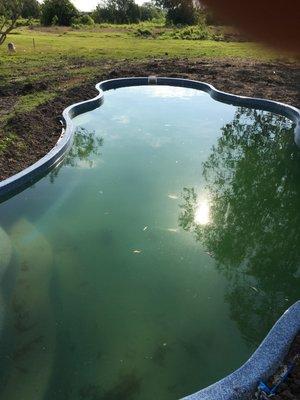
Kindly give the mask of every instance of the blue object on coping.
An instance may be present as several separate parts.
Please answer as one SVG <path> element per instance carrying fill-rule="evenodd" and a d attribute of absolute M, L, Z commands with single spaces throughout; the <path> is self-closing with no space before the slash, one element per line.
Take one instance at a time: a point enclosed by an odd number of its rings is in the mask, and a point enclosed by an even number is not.
<path fill-rule="evenodd" d="M 276 394 L 277 392 L 278 387 L 284 382 L 294 367 L 294 364 L 292 363 L 291 362 L 288 366 L 287 371 L 281 376 L 276 384 L 271 388 L 265 383 L 262 381 L 259 383 L 258 388 L 260 390 L 269 396 L 269 397 Z"/>

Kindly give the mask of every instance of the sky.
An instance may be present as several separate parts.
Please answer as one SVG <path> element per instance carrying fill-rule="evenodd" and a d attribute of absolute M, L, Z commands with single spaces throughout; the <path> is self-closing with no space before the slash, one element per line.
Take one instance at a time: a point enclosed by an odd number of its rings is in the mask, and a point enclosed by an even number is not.
<path fill-rule="evenodd" d="M 89 11 L 93 10 L 100 1 L 101 0 L 71 0 L 78 10 L 83 11 Z M 134 1 L 138 4 L 142 4 L 142 3 L 147 0 L 136 0 Z"/>

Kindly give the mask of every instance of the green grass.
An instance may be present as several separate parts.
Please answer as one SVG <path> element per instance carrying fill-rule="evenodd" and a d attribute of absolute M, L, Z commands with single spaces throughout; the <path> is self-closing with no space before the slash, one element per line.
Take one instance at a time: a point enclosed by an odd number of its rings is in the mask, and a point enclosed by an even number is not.
<path fill-rule="evenodd" d="M 37 26 L 29 27 L 20 27 L 11 34 L 4 45 L 0 46 L 0 87 L 9 89 L 15 104 L 2 112 L 0 124 L 6 137 L 0 139 L 0 152 L 4 151 L 13 143 L 19 147 L 23 145 L 21 138 L 17 139 L 14 133 L 8 129 L 7 122 L 19 113 L 27 113 L 33 110 L 38 106 L 54 98 L 60 91 L 73 86 L 89 78 L 99 76 L 102 68 L 114 68 L 114 61 L 127 60 L 139 61 L 151 58 L 210 58 L 217 59 L 225 58 L 252 59 L 268 61 L 279 58 L 277 54 L 253 43 L 229 42 L 209 40 L 188 40 L 200 38 L 202 34 L 200 27 L 186 28 L 179 28 L 165 27 L 161 21 L 127 25 L 121 25 L 103 24 L 77 29 L 55 27 L 41 28 Z M 35 84 L 33 93 L 20 95 L 16 88 L 23 87 L 27 84 Z M 8 54 L 6 43 L 11 41 L 15 44 L 17 51 L 14 55 Z M 136 34 L 140 31 L 149 31 L 150 35 Z M 16 98 L 14 92 L 18 93 Z"/>
<path fill-rule="evenodd" d="M 12 64 L 32 60 L 57 57 L 59 55 L 93 58 L 104 58 L 117 59 L 124 58 L 133 59 L 135 58 L 140 59 L 163 56 L 167 53 L 169 57 L 187 57 L 191 58 L 202 57 L 230 57 L 270 59 L 277 56 L 273 53 L 252 43 L 226 42 L 218 42 L 211 40 L 175 40 L 169 35 L 165 35 L 165 39 L 160 38 L 156 39 L 148 39 L 136 37 L 132 34 L 136 31 L 138 25 L 133 25 L 132 31 L 126 32 L 124 26 L 120 26 L 119 29 L 107 27 L 99 30 L 69 30 L 63 31 L 58 29 L 56 33 L 52 33 L 22 28 L 17 30 L 11 35 L 9 40 L 14 42 L 17 48 L 17 53 L 12 56 L 7 55 L 6 46 L 0 46 L 0 52 L 1 60 Z M 33 38 L 35 41 L 36 49 L 33 48 Z M 140 24 L 143 28 L 148 25 Z"/>
<path fill-rule="evenodd" d="M 195 58 L 205 57 L 212 58 L 239 58 L 271 60 L 279 57 L 274 53 L 253 43 L 227 42 L 208 40 L 183 40 L 171 37 L 170 31 L 166 30 L 164 34 L 165 38 L 148 38 L 138 37 L 134 34 L 138 25 L 128 26 L 129 32 L 125 30 L 126 25 L 116 28 L 109 25 L 101 29 L 98 27 L 93 30 L 73 30 L 53 29 L 53 33 L 25 28 L 19 28 L 7 39 L 16 45 L 17 51 L 14 55 L 8 55 L 6 45 L 0 46 L 0 82 L 4 83 L 12 78 L 16 81 L 28 78 L 34 79 L 38 76 L 46 76 L 48 72 L 50 75 L 72 64 L 72 58 L 81 58 L 87 62 L 106 59 L 117 60 L 123 59 L 138 60 L 156 57 L 178 58 L 182 57 Z M 37 47 L 33 47 L 33 38 Z M 145 23 L 139 26 L 145 27 Z"/>
<path fill-rule="evenodd" d="M 3 114 L 5 115 L 0 116 L 0 122 L 4 123 L 10 119 L 14 115 L 18 113 L 24 113 L 29 112 L 33 110 L 40 105 L 56 97 L 56 91 L 39 91 L 41 92 L 36 92 L 32 94 L 22 95 L 24 96 L 19 96 L 14 106 L 14 109 L 9 113 Z"/>
<path fill-rule="evenodd" d="M 0 139 L 0 154 L 8 148 L 12 143 L 17 143 L 15 142 L 19 140 L 18 139 L 16 135 L 12 133 L 7 133 L 7 134 L 4 138 Z"/>
<path fill-rule="evenodd" d="M 29 94 L 19 97 L 19 98 L 16 104 L 16 107 L 20 113 L 26 112 L 30 112 L 31 111 L 38 106 L 52 99 L 56 96 L 55 92 L 42 91 L 31 94 Z"/>
<path fill-rule="evenodd" d="M 208 40 L 181 40 L 178 29 L 164 27 L 162 24 L 148 23 L 124 25 L 119 26 L 106 24 L 100 25 L 90 29 L 73 30 L 68 28 L 55 27 L 30 29 L 26 27 L 19 28 L 7 39 L 16 45 L 17 53 L 9 55 L 5 44 L 0 47 L 0 86 L 13 82 L 20 82 L 49 79 L 63 73 L 69 77 L 92 73 L 93 68 L 92 64 L 101 67 L 101 60 L 119 60 L 123 59 L 136 60 L 158 57 L 179 58 L 183 57 L 194 58 L 234 58 L 270 60 L 279 57 L 275 53 L 253 43 L 227 42 Z M 152 38 L 136 37 L 136 29 L 147 29 L 161 32 L 159 37 Z M 74 59 L 81 59 L 83 62 L 80 68 L 71 65 Z M 85 72 L 84 67 L 90 70 Z M 35 48 L 32 43 L 34 38 Z"/>

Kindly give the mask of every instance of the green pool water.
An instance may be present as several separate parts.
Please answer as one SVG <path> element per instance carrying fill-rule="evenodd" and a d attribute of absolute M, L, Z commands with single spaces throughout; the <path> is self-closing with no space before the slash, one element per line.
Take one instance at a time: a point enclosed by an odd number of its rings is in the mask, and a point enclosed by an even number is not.
<path fill-rule="evenodd" d="M 270 113 L 227 105 L 213 101 L 207 94 L 191 89 L 162 86 L 144 86 L 106 91 L 104 103 L 100 108 L 75 118 L 76 130 L 73 146 L 63 163 L 34 185 L 0 205 L 0 400 L 160 400 L 178 399 L 218 380 L 245 362 L 283 311 L 300 297 L 300 152 L 293 143 L 293 124 L 288 120 Z"/>

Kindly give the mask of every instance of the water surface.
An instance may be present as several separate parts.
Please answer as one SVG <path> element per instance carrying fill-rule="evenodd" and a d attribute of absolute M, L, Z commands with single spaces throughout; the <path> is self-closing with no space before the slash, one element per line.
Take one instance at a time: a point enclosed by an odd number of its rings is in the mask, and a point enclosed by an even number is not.
<path fill-rule="evenodd" d="M 115 399 L 130 400 L 175 399 L 197 390 L 223 377 L 245 361 L 283 311 L 299 298 L 300 264 L 300 154 L 293 143 L 292 122 L 270 113 L 217 103 L 204 93 L 191 89 L 153 86 L 116 89 L 106 92 L 104 104 L 100 108 L 75 118 L 77 130 L 72 149 L 63 163 L 36 184 L 0 205 L 2 255 L 12 246 L 10 262 L 3 256 L 0 262 L 1 295 L 0 398 L 7 400 L 107 400 Z"/>

